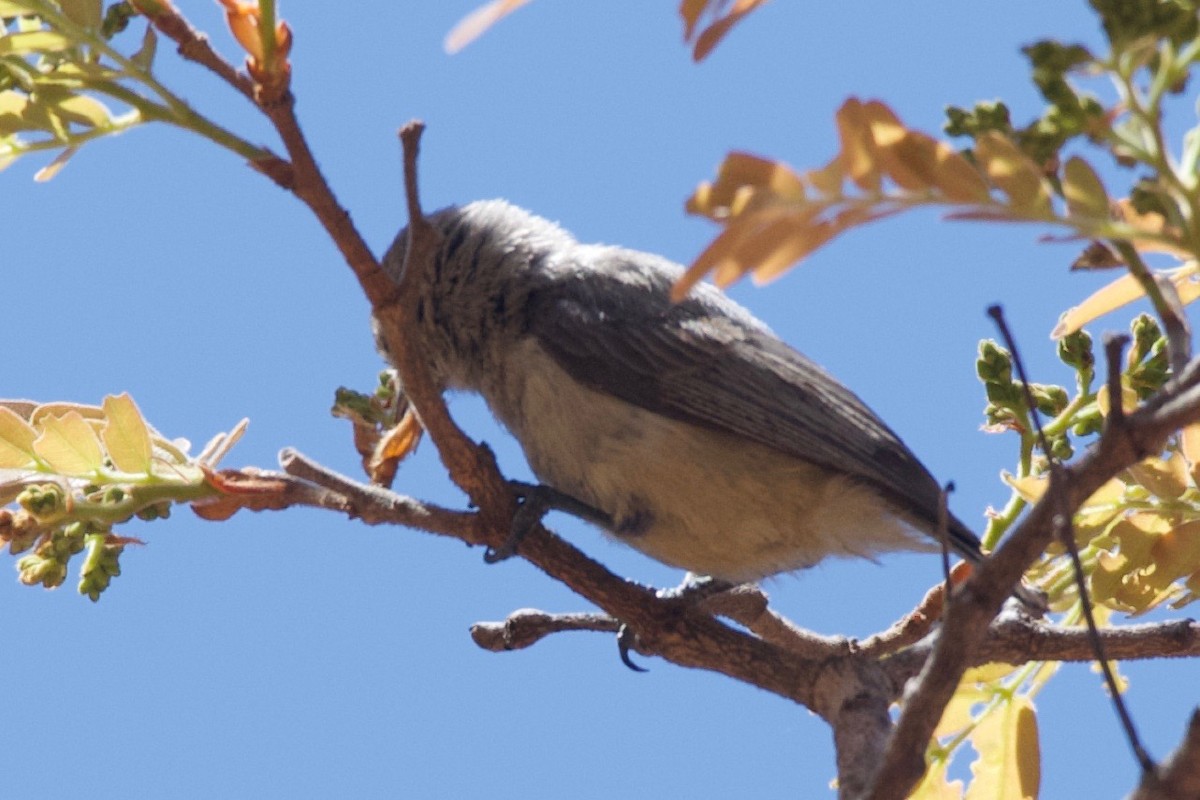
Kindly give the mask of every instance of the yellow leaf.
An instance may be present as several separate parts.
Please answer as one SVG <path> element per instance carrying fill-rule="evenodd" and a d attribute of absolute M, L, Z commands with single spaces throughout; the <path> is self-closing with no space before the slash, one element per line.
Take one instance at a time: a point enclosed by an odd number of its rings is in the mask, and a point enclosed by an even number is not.
<path fill-rule="evenodd" d="M 1151 562 L 1172 576 L 1171 580 L 1200 571 L 1200 521 L 1189 521 L 1176 526 L 1159 536 L 1151 548 Z"/>
<path fill-rule="evenodd" d="M 1192 424 L 1182 429 L 1180 436 L 1180 447 L 1183 454 L 1191 466 L 1191 474 L 1193 482 L 1200 483 L 1200 478 L 1196 477 L 1200 474 L 1200 424 Z"/>
<path fill-rule="evenodd" d="M 33 444 L 34 450 L 42 460 L 58 474 L 69 476 L 81 476 L 93 474 L 103 466 L 103 452 L 95 433 L 85 419 L 77 411 L 71 411 L 60 417 L 48 416 L 41 420 L 41 433 Z"/>
<path fill-rule="evenodd" d="M 950 781 L 947 774 L 949 762 L 944 760 L 938 760 L 929 766 L 921 781 L 908 796 L 909 800 L 961 800 L 963 793 L 963 785 L 960 780 Z"/>
<path fill-rule="evenodd" d="M 1075 332 L 1091 321 L 1142 296 L 1143 292 L 1141 286 L 1132 275 L 1126 274 L 1096 291 L 1079 305 L 1068 310 L 1059 321 L 1050 336 L 1055 340 Z"/>
<path fill-rule="evenodd" d="M 37 431 L 20 416 L 8 408 L 0 405 L 0 468 L 11 469 L 22 469 L 34 466 L 36 459 L 33 443 L 37 437 Z"/>
<path fill-rule="evenodd" d="M 19 32 L 0 36 L 0 56 L 19 55 L 41 52 L 59 52 L 74 47 L 77 43 L 69 37 L 60 33 L 44 30 L 40 31 Z"/>
<path fill-rule="evenodd" d="M 1109 200 L 1102 182 L 1088 163 L 1077 156 L 1072 156 L 1066 163 L 1063 171 L 1062 188 L 1070 213 L 1074 215 L 1097 217 L 1107 219 L 1109 215 Z"/>
<path fill-rule="evenodd" d="M 1129 472 L 1138 483 L 1150 491 L 1154 496 L 1165 499 L 1178 499 L 1189 489 L 1190 483 L 1188 469 L 1183 456 L 1179 453 L 1172 453 L 1167 459 L 1149 458 L 1129 468 Z"/>
<path fill-rule="evenodd" d="M 934 735 L 938 738 L 955 734 L 965 729 L 972 721 L 975 708 L 992 700 L 996 695 L 996 684 L 1015 670 L 1013 666 L 1001 664 L 989 664 L 967 670 L 964 674 L 954 695 L 946 707 Z"/>
<path fill-rule="evenodd" d="M 103 402 L 106 419 L 100 435 L 108 454 L 117 470 L 129 473 L 151 473 L 152 446 L 148 428 L 140 411 L 128 393 L 115 396 L 106 396 Z"/>
<path fill-rule="evenodd" d="M 1040 781 L 1040 752 L 1035 711 L 1027 697 L 1018 696 L 984 716 L 969 737 L 979 757 L 971 764 L 972 779 L 965 796 L 966 800 L 1032 800 L 1037 797 Z"/>
<path fill-rule="evenodd" d="M 444 42 L 444 49 L 451 54 L 457 53 L 477 38 L 498 21 L 525 4 L 530 0 L 494 0 L 476 9 L 459 21 L 447 35 Z"/>
<path fill-rule="evenodd" d="M 1051 334 L 1051 338 L 1057 339 L 1077 331 L 1089 322 L 1143 296 L 1142 285 L 1130 274 L 1126 274 L 1096 291 L 1081 303 L 1064 314 Z M 1200 263 L 1191 260 L 1178 269 L 1164 271 L 1175 286 L 1182 302 L 1188 303 L 1200 296 L 1200 284 L 1196 281 L 1200 274 Z"/>

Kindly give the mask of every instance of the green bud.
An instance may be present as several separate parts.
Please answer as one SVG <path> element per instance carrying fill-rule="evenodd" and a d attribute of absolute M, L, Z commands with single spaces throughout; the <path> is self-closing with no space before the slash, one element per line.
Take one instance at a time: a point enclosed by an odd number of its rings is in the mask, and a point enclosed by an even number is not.
<path fill-rule="evenodd" d="M 1132 345 L 1128 355 L 1128 363 L 1132 365 L 1141 361 L 1150 353 L 1156 342 L 1162 339 L 1162 332 L 1156 320 L 1148 314 L 1140 314 L 1131 321 L 1130 326 Z"/>
<path fill-rule="evenodd" d="M 108 543 L 106 534 L 95 534 L 87 537 L 88 552 L 80 572 L 79 593 L 87 596 L 94 602 L 98 601 L 99 597 L 108 587 L 112 578 L 120 574 L 119 558 L 125 545 Z"/>
<path fill-rule="evenodd" d="M 1012 362 L 1010 353 L 993 340 L 985 339 L 980 342 L 977 360 L 977 374 L 981 381 L 988 383 L 992 382 L 1009 383 L 1012 379 Z"/>
<path fill-rule="evenodd" d="M 1081 367 L 1092 368 L 1094 364 L 1093 341 L 1090 333 L 1081 329 L 1060 339 L 1057 346 L 1058 356 L 1065 364 L 1077 370 Z"/>
<path fill-rule="evenodd" d="M 1073 434 L 1079 437 L 1088 436 L 1097 433 L 1102 429 L 1103 423 L 1103 419 L 1098 412 L 1079 418 L 1072 427 Z"/>
<path fill-rule="evenodd" d="M 1024 399 L 1021 384 L 1015 381 L 1009 381 L 1005 383 L 990 382 L 986 384 L 985 389 L 987 397 L 990 402 L 1009 407 L 1015 409 L 1024 409 Z"/>
<path fill-rule="evenodd" d="M 950 136 L 975 136 L 988 131 L 996 131 L 1007 134 L 1012 130 L 1009 110 L 1003 102 L 979 102 L 972 110 L 967 111 L 952 105 L 946 108 L 947 121 L 942 128 Z"/>
<path fill-rule="evenodd" d="M 1069 395 L 1065 388 L 1054 385 L 1034 384 L 1030 386 L 1038 411 L 1047 416 L 1054 417 L 1063 411 L 1069 403 Z"/>
<path fill-rule="evenodd" d="M 109 39 L 126 29 L 132 18 L 137 17 L 137 12 L 130 3 L 123 0 L 112 5 L 107 8 L 101 25 L 101 32 L 104 38 Z"/>
<path fill-rule="evenodd" d="M 46 589 L 55 588 L 64 582 L 67 572 L 66 565 L 54 558 L 47 558 L 35 553 L 23 557 L 17 561 L 20 582 L 26 585 L 42 584 Z"/>
<path fill-rule="evenodd" d="M 1091 7 L 1099 14 L 1103 28 L 1114 49 L 1119 51 L 1129 44 L 1148 37 L 1168 39 L 1177 46 L 1197 38 L 1197 19 L 1195 5 L 1190 2 L 1163 2 L 1159 0 L 1090 0 Z"/>
<path fill-rule="evenodd" d="M 46 520 L 62 515 L 66 510 L 66 496 L 61 486 L 51 483 L 27 486 L 17 497 L 16 501 L 19 505 L 40 521 Z"/>
<path fill-rule="evenodd" d="M 170 514 L 171 505 L 169 501 L 165 501 L 147 506 L 135 512 L 135 516 L 139 519 L 146 521 L 150 521 L 169 518 Z"/>
<path fill-rule="evenodd" d="M 1065 437 L 1057 437 L 1049 441 L 1050 449 L 1050 455 L 1059 461 L 1064 462 L 1072 458 L 1074 452 L 1071 442 Z"/>

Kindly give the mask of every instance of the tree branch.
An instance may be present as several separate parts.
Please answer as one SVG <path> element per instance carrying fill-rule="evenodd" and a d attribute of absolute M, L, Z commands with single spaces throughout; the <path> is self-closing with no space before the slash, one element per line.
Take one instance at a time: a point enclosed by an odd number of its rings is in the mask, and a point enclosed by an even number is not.
<path fill-rule="evenodd" d="M 1150 455 L 1160 452 L 1169 436 L 1183 426 L 1200 420 L 1200 359 L 1196 359 L 1139 408 L 1127 415 L 1110 416 L 1099 440 L 1076 462 L 1065 466 L 1052 477 L 1048 491 L 992 556 L 980 564 L 950 605 L 936 646 L 902 712 L 868 796 L 878 799 L 904 797 L 924 772 L 924 753 L 932 733 L 966 668 L 973 662 L 990 623 L 1028 565 L 1034 561 L 1054 537 L 1059 509 L 1075 510 L 1112 476 Z"/>

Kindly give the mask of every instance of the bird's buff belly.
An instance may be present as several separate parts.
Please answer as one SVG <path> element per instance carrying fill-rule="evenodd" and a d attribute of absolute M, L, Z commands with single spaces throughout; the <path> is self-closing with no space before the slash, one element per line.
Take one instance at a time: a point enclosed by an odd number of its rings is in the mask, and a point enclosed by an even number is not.
<path fill-rule="evenodd" d="M 528 462 L 539 480 L 610 515 L 615 523 L 610 533 L 623 542 L 666 564 L 732 581 L 746 581 L 810 566 L 828 556 L 871 557 L 880 552 L 899 549 L 926 549 L 915 533 L 872 488 L 745 438 L 668 418 L 578 384 L 532 342 L 506 372 L 506 383 L 499 391 L 483 392 L 494 413 L 522 442 Z"/>

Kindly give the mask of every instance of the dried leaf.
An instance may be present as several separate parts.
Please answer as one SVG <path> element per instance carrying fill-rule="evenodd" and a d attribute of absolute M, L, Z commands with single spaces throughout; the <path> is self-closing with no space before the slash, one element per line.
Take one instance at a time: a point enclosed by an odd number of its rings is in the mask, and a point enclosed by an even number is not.
<path fill-rule="evenodd" d="M 423 433 L 423 428 L 414 411 L 410 407 L 396 425 L 380 438 L 366 466 L 371 481 L 377 485 L 390 487 L 395 475 L 399 463 L 416 449 Z"/>
<path fill-rule="evenodd" d="M 835 117 L 840 141 L 840 162 L 847 176 L 860 188 L 866 191 L 875 192 L 879 191 L 881 183 L 881 172 L 876 160 L 874 141 L 869 125 L 868 115 L 862 103 L 857 98 L 849 98 L 838 110 Z"/>
<path fill-rule="evenodd" d="M 494 0 L 476 9 L 458 22 L 447 35 L 444 41 L 444 49 L 451 54 L 457 53 L 476 39 L 499 20 L 529 2 L 529 0 Z"/>
<path fill-rule="evenodd" d="M 735 151 L 728 154 L 719 167 L 716 183 L 702 183 L 686 202 L 686 210 L 690 213 L 699 214 L 713 218 L 725 218 L 734 204 L 739 191 L 747 187 L 759 189 L 778 199 L 793 202 L 803 202 L 805 195 L 803 181 L 790 167 L 783 163 L 763 158 L 749 153 Z"/>
<path fill-rule="evenodd" d="M 1009 139 L 997 131 L 988 131 L 977 137 L 974 150 L 977 159 L 991 183 L 996 186 L 1007 195 L 1013 208 L 1024 213 L 1049 216 L 1052 212 L 1049 190 L 1036 164 Z"/>
<path fill-rule="evenodd" d="M 56 473 L 67 476 L 84 476 L 94 474 L 103 467 L 103 452 L 95 433 L 86 420 L 77 411 L 71 411 L 62 416 L 48 416 L 41 420 L 41 433 L 33 444 L 34 451 Z"/>
<path fill-rule="evenodd" d="M 152 451 L 149 429 L 140 411 L 128 393 L 115 396 L 107 396 L 102 403 L 107 419 L 99 435 L 116 469 L 126 473 L 147 474 L 151 473 Z"/>
<path fill-rule="evenodd" d="M 695 38 L 693 58 L 696 62 L 702 61 L 730 31 L 739 22 L 747 15 L 766 2 L 766 0 L 736 0 L 726 11 L 721 8 L 726 4 L 725 0 L 710 0 L 705 6 L 714 14 L 714 21 Z M 686 41 L 691 41 L 698 19 L 705 12 L 705 7 L 697 8 L 697 3 L 684 0 L 680 7 L 680 13 L 684 20 Z"/>
<path fill-rule="evenodd" d="M 38 182 L 46 182 L 52 179 L 59 173 L 69 160 L 78 151 L 78 147 L 68 147 L 63 150 L 47 165 L 36 172 L 33 179 Z"/>
<path fill-rule="evenodd" d="M 991 195 L 986 182 L 975 166 L 959 153 L 943 142 L 938 142 L 937 147 L 933 181 L 936 187 L 951 200 L 964 203 L 983 203 L 991 200 Z"/>
<path fill-rule="evenodd" d="M 1088 245 L 1070 266 L 1070 270 L 1093 270 L 1110 269 L 1122 266 L 1123 262 L 1119 255 L 1105 243 L 1100 241 L 1092 241 Z"/>

